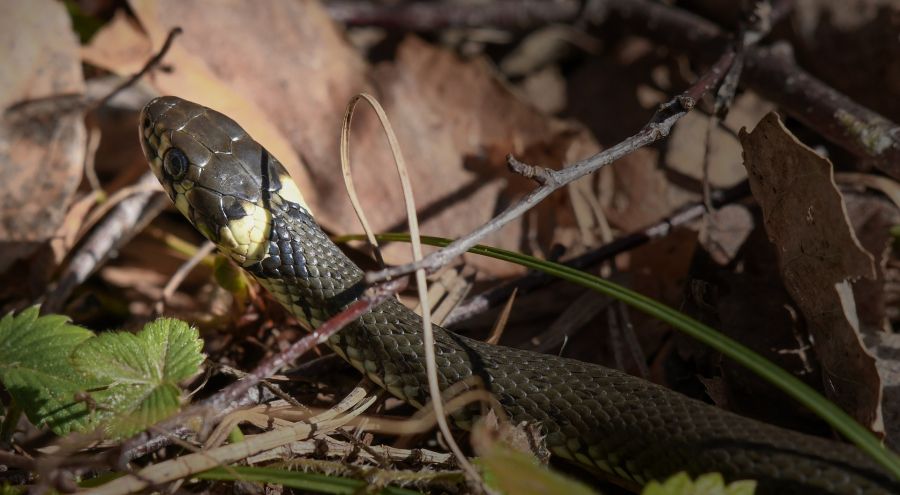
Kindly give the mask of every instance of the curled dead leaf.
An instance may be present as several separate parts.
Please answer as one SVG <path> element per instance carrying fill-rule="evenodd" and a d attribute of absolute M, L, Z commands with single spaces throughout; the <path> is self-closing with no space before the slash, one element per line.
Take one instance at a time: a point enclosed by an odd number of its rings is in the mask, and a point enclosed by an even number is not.
<path fill-rule="evenodd" d="M 843 199 L 834 181 L 831 163 L 801 143 L 788 131 L 775 113 L 770 113 L 760 121 L 752 132 L 740 131 L 744 160 L 753 194 L 763 210 L 765 228 L 771 242 L 776 246 L 782 278 L 786 288 L 805 318 L 822 368 L 825 394 L 872 431 L 883 431 L 881 412 L 881 382 L 873 359 L 861 341 L 856 305 L 851 285 L 855 279 L 876 277 L 873 258 L 860 244 L 849 222 Z"/>

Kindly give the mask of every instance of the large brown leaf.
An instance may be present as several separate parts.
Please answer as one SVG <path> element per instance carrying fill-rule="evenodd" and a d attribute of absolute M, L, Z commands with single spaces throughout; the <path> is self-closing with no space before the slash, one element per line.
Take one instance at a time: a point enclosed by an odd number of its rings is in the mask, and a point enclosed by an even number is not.
<path fill-rule="evenodd" d="M 78 50 L 79 44 L 63 4 L 48 0 L 30 2 L 11 2 L 5 5 L 0 21 L 0 58 L 3 62 L 0 79 L 0 207 L 0 273 L 17 259 L 27 255 L 54 235 L 61 224 L 81 178 L 84 162 L 86 133 L 82 116 L 65 98 L 45 101 L 40 104 L 9 110 L 10 105 L 28 100 L 77 95 L 85 91 Z"/>
<path fill-rule="evenodd" d="M 862 344 L 851 282 L 862 277 L 875 278 L 873 257 L 860 245 L 849 222 L 843 199 L 835 184 L 831 163 L 798 141 L 784 126 L 775 113 L 770 113 L 759 122 L 753 132 L 742 131 L 740 137 L 752 192 L 763 210 L 766 232 L 777 249 L 782 277 L 786 288 L 806 319 L 816 352 L 822 366 L 825 393 L 835 402 L 861 422 L 875 431 L 883 431 L 881 412 L 881 385 L 874 359 Z"/>

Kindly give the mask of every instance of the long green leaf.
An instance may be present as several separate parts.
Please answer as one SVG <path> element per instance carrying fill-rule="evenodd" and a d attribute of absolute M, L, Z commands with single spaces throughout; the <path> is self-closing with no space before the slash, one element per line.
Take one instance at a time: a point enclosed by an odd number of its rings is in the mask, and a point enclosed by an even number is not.
<path fill-rule="evenodd" d="M 666 305 L 624 287 L 598 277 L 561 264 L 547 261 L 512 251 L 477 244 L 469 252 L 518 264 L 577 284 L 621 301 L 714 348 L 785 392 L 812 411 L 892 473 L 896 478 L 900 480 L 900 457 L 888 449 L 870 432 L 837 406 L 797 378 L 742 344 Z M 378 240 L 387 242 L 398 241 L 405 242 L 409 240 L 409 235 L 392 233 L 375 236 Z M 448 245 L 452 240 L 430 236 L 421 236 L 422 243 L 440 247 Z M 340 237 L 336 242 L 351 240 L 364 240 L 363 236 L 353 235 Z"/>

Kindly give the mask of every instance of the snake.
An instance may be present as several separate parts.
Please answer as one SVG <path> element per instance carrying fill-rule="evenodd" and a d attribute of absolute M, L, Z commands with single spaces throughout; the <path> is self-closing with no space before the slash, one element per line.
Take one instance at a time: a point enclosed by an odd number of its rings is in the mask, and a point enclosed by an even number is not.
<path fill-rule="evenodd" d="M 900 494 L 900 483 L 871 458 L 850 444 L 797 432 L 747 418 L 614 369 L 562 357 L 486 343 L 434 326 L 436 364 L 441 389 L 474 380 L 495 397 L 513 423 L 537 425 L 551 454 L 627 486 L 638 487 L 683 471 L 693 476 L 717 471 L 727 480 L 756 479 L 758 493 Z M 171 95 L 152 99 L 141 111 L 138 128 L 145 159 L 176 207 L 194 227 L 248 273 L 307 328 L 315 328 L 362 296 L 364 273 L 320 228 L 301 192 L 282 164 L 231 118 L 212 109 Z M 368 311 L 328 339 L 327 345 L 339 356 L 392 395 L 420 409 L 429 403 L 422 318 L 393 297 Z M 451 413 L 453 422 L 464 430 L 471 427 L 481 409 L 469 407 Z"/>

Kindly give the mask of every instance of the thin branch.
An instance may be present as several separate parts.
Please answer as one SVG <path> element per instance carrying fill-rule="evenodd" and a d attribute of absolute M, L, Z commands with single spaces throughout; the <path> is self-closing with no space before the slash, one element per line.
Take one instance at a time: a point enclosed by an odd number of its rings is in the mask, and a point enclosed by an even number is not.
<path fill-rule="evenodd" d="M 166 199 L 162 193 L 152 190 L 151 186 L 157 183 L 156 177 L 148 171 L 134 185 L 143 191 L 123 199 L 93 230 L 91 234 L 83 241 L 80 248 L 71 256 L 69 264 L 59 278 L 56 286 L 47 296 L 41 308 L 43 313 L 51 313 L 59 311 L 74 288 L 81 284 L 105 262 L 111 254 L 125 244 L 148 224 L 166 206 Z"/>
<path fill-rule="evenodd" d="M 900 126 L 881 115 L 859 104 L 797 66 L 788 46 L 750 48 L 746 54 L 744 83 L 784 109 L 790 115 L 835 144 L 866 160 L 895 178 L 900 178 Z M 544 2 L 546 6 L 530 11 L 532 25 L 583 20 L 597 24 L 618 24 L 657 40 L 668 46 L 695 54 L 718 54 L 721 46 L 729 41 L 729 35 L 714 23 L 690 12 L 661 2 L 648 0 L 592 0 L 587 3 L 583 13 L 560 2 Z M 446 2 L 415 2 L 398 7 L 362 6 L 363 2 L 341 2 L 329 5 L 329 12 L 336 20 L 353 25 L 379 25 L 417 31 L 428 31 L 453 27 L 511 27 L 507 21 L 510 15 L 493 11 L 480 4 L 455 4 L 449 14 Z M 747 33 L 748 47 L 789 12 L 792 2 L 788 0 L 774 0 L 771 10 L 758 28 Z M 509 3 L 498 1 L 491 5 Z"/>
<path fill-rule="evenodd" d="M 159 52 L 149 59 L 142 69 L 130 77 L 100 99 L 92 101 L 89 96 L 80 93 L 74 94 L 58 94 L 19 101 L 6 108 L 5 115 L 15 115 L 17 119 L 27 120 L 42 117 L 46 115 L 81 111 L 88 114 L 103 106 L 114 97 L 132 85 L 151 70 L 159 65 L 169 50 L 175 37 L 183 31 L 177 27 L 171 30 Z"/>
<path fill-rule="evenodd" d="M 269 451 L 264 452 L 248 458 L 246 462 L 251 465 L 269 462 L 279 459 L 288 459 L 302 456 L 317 455 L 323 457 L 340 457 L 344 458 L 354 454 L 370 462 L 379 463 L 379 460 L 370 453 L 365 451 L 357 452 L 355 446 L 327 435 L 320 439 L 307 440 L 285 445 Z M 424 449 L 404 449 L 383 445 L 375 445 L 368 447 L 381 458 L 385 458 L 391 461 L 410 463 L 420 466 L 424 464 L 443 466 L 450 465 L 453 461 L 452 454 L 431 451 Z"/>
<path fill-rule="evenodd" d="M 169 32 L 160 50 L 154 56 L 149 59 L 141 69 L 119 85 L 105 96 L 91 105 L 88 110 L 91 111 L 101 107 L 121 92 L 134 84 L 151 70 L 160 64 L 162 60 L 170 49 L 173 42 L 176 36 L 180 35 L 183 31 L 180 27 L 174 27 Z"/>
<path fill-rule="evenodd" d="M 196 266 L 208 255 L 216 249 L 216 245 L 210 241 L 205 241 L 203 245 L 196 251 L 193 256 L 181 265 L 171 277 L 164 287 L 162 295 L 154 306 L 154 311 L 157 315 L 162 314 L 166 304 L 168 303 L 172 296 L 181 284 Z"/>
<path fill-rule="evenodd" d="M 690 111 L 703 96 L 716 87 L 728 71 L 735 59 L 735 51 L 730 46 L 708 72 L 684 92 L 663 104 L 646 125 L 635 135 L 591 157 L 574 163 L 560 170 L 531 171 L 532 177 L 541 177 L 538 187 L 494 218 L 471 233 L 458 239 L 446 247 L 427 256 L 420 261 L 369 273 L 365 276 L 368 283 L 375 283 L 407 274 L 419 269 L 432 272 L 473 247 L 481 239 L 522 215 L 556 190 L 569 183 L 597 170 L 638 149 L 653 143 L 667 136 L 676 122 Z M 527 168 L 517 160 L 513 159 L 510 166 L 520 169 Z"/>
<path fill-rule="evenodd" d="M 701 201 L 689 205 L 670 216 L 663 219 L 650 226 L 633 232 L 581 255 L 563 262 L 565 265 L 578 269 L 586 269 L 613 258 L 618 255 L 665 236 L 675 228 L 700 218 L 707 210 L 705 204 Z M 468 300 L 453 310 L 443 323 L 448 326 L 471 318 L 505 302 L 514 291 L 518 290 L 520 295 L 526 294 L 558 279 L 539 272 L 532 272 L 520 278 L 491 289 Z M 750 194 L 748 182 L 744 181 L 724 191 L 713 191 L 712 196 L 712 207 L 717 208 L 748 196 Z"/>
<path fill-rule="evenodd" d="M 272 355 L 257 366 L 252 372 L 210 397 L 158 425 L 155 430 L 166 432 L 171 432 L 181 428 L 188 418 L 198 416 L 208 416 L 212 410 L 212 423 L 246 404 L 244 397 L 251 388 L 270 377 L 314 347 L 323 343 L 331 336 L 346 326 L 352 323 L 365 313 L 405 288 L 408 279 L 401 278 L 371 289 L 341 312 L 325 322 L 312 332 L 296 342 L 282 352 Z M 137 455 L 146 453 L 170 444 L 169 433 L 148 435 L 144 434 L 130 440 L 123 446 L 121 460 L 132 459 Z"/>
<path fill-rule="evenodd" d="M 72 291 L 92 274 L 109 258 L 110 254 L 125 244 L 159 214 L 166 205 L 163 194 L 149 190 L 158 189 L 157 180 L 153 174 L 148 171 L 139 178 L 134 187 L 140 190 L 144 189 L 150 192 L 139 192 L 121 201 L 83 243 L 80 249 L 71 256 L 71 260 L 65 271 L 58 279 L 56 287 L 47 296 L 42 307 L 42 312 L 47 313 L 59 311 Z M 149 60 L 142 69 L 105 96 L 93 103 L 85 102 L 83 98 L 78 99 L 79 107 L 89 114 L 102 106 L 116 95 L 133 84 L 161 62 L 170 48 L 173 40 L 181 32 L 181 28 L 174 28 L 169 33 L 160 51 Z M 20 108 L 42 107 L 43 100 L 34 100 L 20 103 L 9 109 Z M 56 101 L 58 96 L 47 98 L 48 102 Z"/>
<path fill-rule="evenodd" d="M 407 278 L 390 281 L 380 286 L 371 288 L 361 297 L 341 312 L 325 322 L 313 331 L 283 351 L 269 357 L 243 378 L 201 403 L 199 407 L 211 408 L 220 417 L 234 410 L 233 403 L 242 397 L 250 389 L 288 365 L 314 347 L 324 343 L 333 335 L 346 326 L 352 323 L 365 313 L 406 288 Z"/>
<path fill-rule="evenodd" d="M 247 437 L 241 442 L 187 455 L 150 465 L 133 474 L 126 475 L 89 490 L 84 493 L 114 495 L 132 493 L 143 490 L 152 485 L 156 485 L 188 477 L 193 474 L 233 463 L 255 454 L 331 431 L 352 421 L 374 403 L 377 397 L 366 390 L 358 387 L 334 407 L 307 420 L 299 421 L 290 426 Z"/>
<path fill-rule="evenodd" d="M 781 43 L 771 47 L 748 47 L 742 82 L 782 108 L 790 115 L 835 144 L 858 156 L 896 178 L 900 178 L 900 126 L 879 114 L 859 104 L 802 69 L 796 63 L 789 45 Z M 695 55 L 712 54 L 729 36 L 713 23 L 695 14 L 668 5 L 647 0 L 602 0 L 599 12 L 587 15 L 596 19 L 606 18 L 615 13 L 613 22 L 624 24 L 629 28 L 666 45 Z M 770 17 L 772 25 L 787 10 L 789 2 L 780 1 L 775 3 Z"/>
<path fill-rule="evenodd" d="M 556 22 L 566 22 L 575 19 L 581 10 L 581 2 L 574 0 L 494 0 L 471 5 L 464 3 L 448 1 L 424 1 L 394 4 L 366 1 L 333 1 L 325 4 L 330 16 L 336 21 L 352 26 L 376 26 L 413 31 L 431 31 L 448 28 L 470 28 L 489 27 L 514 30 L 523 30 Z"/>

